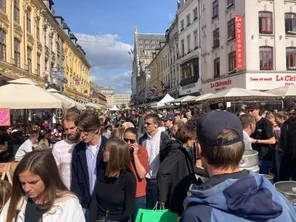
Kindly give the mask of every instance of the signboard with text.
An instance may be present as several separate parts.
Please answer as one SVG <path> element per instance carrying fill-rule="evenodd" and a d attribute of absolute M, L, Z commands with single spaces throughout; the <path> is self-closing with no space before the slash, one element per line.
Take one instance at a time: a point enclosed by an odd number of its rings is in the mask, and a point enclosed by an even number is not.
<path fill-rule="evenodd" d="M 244 53 L 243 36 L 243 16 L 241 15 L 235 15 L 235 29 L 236 47 L 236 70 L 239 71 L 243 70 L 245 69 L 244 58 Z"/>
<path fill-rule="evenodd" d="M 12 125 L 10 123 L 10 109 L 8 108 L 0 108 L 0 126 L 8 126 Z"/>
<path fill-rule="evenodd" d="M 198 82 L 189 84 L 184 86 L 180 86 L 179 91 L 179 95 L 182 96 L 191 94 L 200 92 L 201 86 L 201 84 L 199 80 Z"/>
<path fill-rule="evenodd" d="M 246 74 L 246 78 L 247 88 L 257 90 L 270 90 L 278 87 L 290 85 L 296 85 L 296 73 L 287 74 L 273 73 L 263 73 L 257 74 L 253 73 L 255 74 Z"/>

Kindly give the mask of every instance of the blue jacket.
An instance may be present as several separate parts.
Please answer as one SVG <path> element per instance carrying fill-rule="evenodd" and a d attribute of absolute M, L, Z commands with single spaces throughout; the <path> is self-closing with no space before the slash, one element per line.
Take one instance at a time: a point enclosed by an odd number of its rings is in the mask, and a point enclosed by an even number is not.
<path fill-rule="evenodd" d="M 257 221 L 264 222 L 268 221 L 285 222 L 289 222 L 296 221 L 296 210 L 288 200 L 280 193 L 276 189 L 267 179 L 251 171 L 244 176 L 237 178 L 229 178 L 207 189 L 203 189 L 195 187 L 192 185 L 189 190 L 192 195 L 184 200 L 184 208 L 185 210 L 182 216 L 182 222 L 234 222 Z"/>

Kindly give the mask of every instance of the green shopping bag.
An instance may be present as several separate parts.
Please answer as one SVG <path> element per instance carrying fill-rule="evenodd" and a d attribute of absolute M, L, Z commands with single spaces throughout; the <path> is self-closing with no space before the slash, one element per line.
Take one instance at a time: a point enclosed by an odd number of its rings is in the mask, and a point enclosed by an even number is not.
<path fill-rule="evenodd" d="M 163 210 L 152 210 L 142 209 L 140 208 L 137 215 L 136 220 L 136 222 L 177 222 L 177 219 L 178 215 L 174 213 L 173 213 L 167 209 Z"/>

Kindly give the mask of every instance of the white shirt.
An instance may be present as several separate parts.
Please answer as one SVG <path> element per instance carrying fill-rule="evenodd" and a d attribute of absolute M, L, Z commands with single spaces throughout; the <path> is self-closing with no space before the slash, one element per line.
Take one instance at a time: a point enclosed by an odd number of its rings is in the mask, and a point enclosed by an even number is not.
<path fill-rule="evenodd" d="M 60 172 L 62 180 L 68 189 L 70 190 L 71 180 L 71 167 L 72 153 L 74 148 L 77 143 L 73 143 L 70 141 L 66 139 L 56 143 L 53 148 L 52 153 L 55 159 L 57 165 L 60 170 Z"/>
<path fill-rule="evenodd" d="M 18 162 L 22 160 L 22 159 L 25 155 L 25 154 L 33 151 L 33 144 L 30 139 L 28 139 L 20 146 L 15 155 L 15 161 L 19 161 Z"/>
<path fill-rule="evenodd" d="M 244 131 L 243 132 L 243 137 L 245 145 L 245 150 L 253 150 L 252 147 L 251 139 L 250 138 L 248 134 Z"/>
<path fill-rule="evenodd" d="M 160 161 L 159 153 L 160 149 L 161 130 L 157 130 L 159 131 L 152 137 L 148 134 L 147 133 L 148 137 L 143 143 L 143 146 L 147 149 L 148 155 L 148 160 L 149 168 L 146 178 L 152 179 L 156 179 L 157 174 L 159 169 Z"/>
<path fill-rule="evenodd" d="M 56 200 L 53 207 L 47 212 L 43 214 L 42 219 L 43 222 L 85 222 L 85 219 L 82 208 L 77 197 L 71 194 L 67 197 L 65 197 L 59 200 Z M 25 221 L 25 213 L 27 202 L 23 197 L 18 204 L 17 209 L 20 210 L 20 211 L 17 217 L 12 220 L 15 222 L 21 222 Z M 0 221 L 2 222 L 6 221 L 10 200 L 5 204 L 0 216 Z"/>

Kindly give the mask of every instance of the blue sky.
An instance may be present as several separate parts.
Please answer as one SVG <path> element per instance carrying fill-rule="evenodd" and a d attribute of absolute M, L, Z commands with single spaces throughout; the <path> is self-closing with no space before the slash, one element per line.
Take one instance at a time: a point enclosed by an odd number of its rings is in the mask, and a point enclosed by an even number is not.
<path fill-rule="evenodd" d="M 56 0 L 53 7 L 57 15 L 63 17 L 72 31 L 79 39 L 79 44 L 83 47 L 87 54 L 87 58 L 92 65 L 91 74 L 91 80 L 95 81 L 97 84 L 114 88 L 116 93 L 126 93 L 131 91 L 130 81 L 132 65 L 132 59 L 128 59 L 128 49 L 133 47 L 133 34 L 134 26 L 137 26 L 140 33 L 164 33 L 174 18 L 177 7 L 177 0 L 108 0 L 104 1 L 100 0 Z"/>

